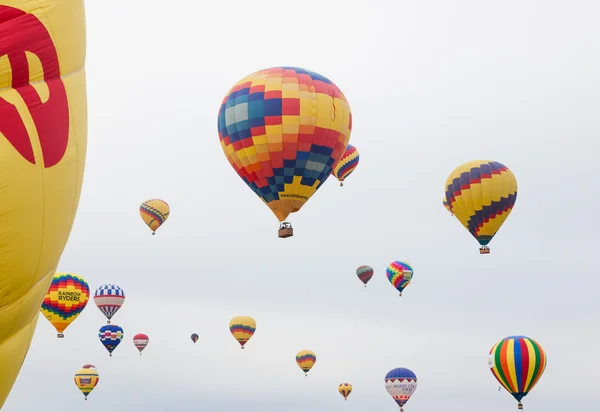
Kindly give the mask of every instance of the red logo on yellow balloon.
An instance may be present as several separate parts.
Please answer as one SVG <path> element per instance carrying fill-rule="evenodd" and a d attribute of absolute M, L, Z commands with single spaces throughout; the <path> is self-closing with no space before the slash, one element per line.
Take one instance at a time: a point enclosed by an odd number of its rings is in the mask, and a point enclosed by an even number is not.
<path fill-rule="evenodd" d="M 69 135 L 69 112 L 66 91 L 61 78 L 57 51 L 48 31 L 42 22 L 33 15 L 12 7 L 0 5 L 0 58 L 7 56 L 12 74 L 12 88 L 18 92 L 26 105 L 37 131 L 42 153 L 44 167 L 49 168 L 59 163 L 65 154 Z M 24 122 L 16 107 L 11 103 L 0 97 L 0 132 L 23 158 L 33 164 L 36 163 L 32 144 Z M 26 52 L 36 55 L 40 62 L 43 70 L 43 79 L 48 89 L 48 98 L 44 100 L 30 83 L 30 67 L 26 56 Z"/>

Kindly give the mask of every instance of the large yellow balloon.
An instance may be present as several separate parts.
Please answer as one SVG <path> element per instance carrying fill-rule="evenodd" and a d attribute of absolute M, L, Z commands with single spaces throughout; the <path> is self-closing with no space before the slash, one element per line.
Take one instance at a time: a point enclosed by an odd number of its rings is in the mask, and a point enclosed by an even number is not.
<path fill-rule="evenodd" d="M 29 348 L 42 302 L 47 291 L 70 233 L 78 204 L 83 176 L 87 139 L 87 116 L 85 64 L 85 20 L 83 0 L 3 0 L 0 9 L 0 197 L 0 315 L 0 408 L 4 405 Z"/>

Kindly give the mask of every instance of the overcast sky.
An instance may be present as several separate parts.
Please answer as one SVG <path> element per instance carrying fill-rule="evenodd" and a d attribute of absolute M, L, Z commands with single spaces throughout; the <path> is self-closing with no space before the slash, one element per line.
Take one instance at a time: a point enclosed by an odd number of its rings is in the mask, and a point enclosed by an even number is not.
<path fill-rule="evenodd" d="M 547 371 L 524 402 L 526 412 L 594 411 L 600 401 L 597 385 L 599 347 L 597 262 L 599 224 L 594 210 L 600 200 L 597 176 L 600 94 L 600 3 L 593 1 L 526 0 L 288 1 L 87 0 L 89 136 L 86 173 L 77 218 L 58 269 L 83 275 L 93 292 L 102 283 L 116 283 L 126 291 L 126 303 L 112 320 L 123 327 L 126 337 L 110 358 L 96 336 L 105 319 L 92 300 L 60 341 L 49 322 L 41 316 L 29 353 L 3 412 L 54 411 L 155 411 L 195 409 L 220 412 L 398 411 L 384 387 L 384 375 L 395 367 L 408 367 L 418 375 L 418 387 L 404 411 L 496 412 L 517 410 L 516 401 L 499 386 L 486 364 L 489 350 L 500 338 L 521 333 L 537 340 L 548 353 Z M 231 168 L 220 148 L 216 119 L 221 100 L 234 83 L 255 70 L 280 65 L 298 66 L 318 72 L 334 81 L 349 99 L 353 115 L 351 142 L 360 151 L 360 164 L 343 188 L 331 177 L 299 213 L 290 216 L 296 235 L 286 240 L 277 238 L 277 219 Z M 496 159 L 515 173 L 520 189 L 514 210 L 491 244 L 491 255 L 480 256 L 477 242 L 441 205 L 445 180 L 454 167 L 473 159 Z M 138 215 L 140 202 L 157 197 L 171 204 L 171 216 L 154 237 Z M 414 280 L 401 299 L 385 277 L 384 269 L 392 260 L 407 260 L 415 269 Z M 243 352 L 228 331 L 228 322 L 234 315 L 252 315 L 258 329 Z M 84 363 L 96 364 L 101 380 L 86 403 L 73 382 L 73 375 Z M 295 353 L 302 349 L 314 350 L 318 360 L 306 378 L 295 363 Z M 365 290 L 355 274 L 357 265 L 373 265 L 376 274 Z M 149 334 L 150 343 L 140 358 L 131 338 L 140 331 Z M 336 390 L 340 382 L 352 383 L 354 390 L 346 403 Z M 197 345 L 190 341 L 193 331 L 200 335 Z"/>

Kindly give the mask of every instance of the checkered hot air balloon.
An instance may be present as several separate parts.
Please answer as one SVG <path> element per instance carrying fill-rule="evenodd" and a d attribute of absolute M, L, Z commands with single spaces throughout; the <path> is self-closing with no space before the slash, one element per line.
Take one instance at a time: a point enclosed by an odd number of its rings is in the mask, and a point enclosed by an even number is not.
<path fill-rule="evenodd" d="M 107 318 L 107 324 L 111 324 L 111 319 L 124 303 L 125 297 L 123 289 L 116 285 L 112 284 L 104 284 L 97 288 L 94 295 L 94 301 L 98 308 Z"/>
<path fill-rule="evenodd" d="M 449 204 L 449 209 L 457 219 L 481 245 L 480 254 L 490 254 L 488 245 L 499 230 L 513 209 L 517 198 L 517 183 L 515 175 L 504 165 L 498 162 L 490 160 L 476 160 L 464 164 L 458 167 L 448 176 L 445 186 L 445 198 Z"/>
<path fill-rule="evenodd" d="M 417 387 L 417 376 L 410 370 L 402 367 L 391 370 L 385 377 L 385 387 L 388 392 L 396 402 L 400 408 L 400 412 L 403 412 L 403 408 L 414 393 Z"/>
<path fill-rule="evenodd" d="M 124 332 L 120 326 L 112 324 L 101 326 L 98 336 L 101 342 L 105 347 L 109 353 L 109 356 L 112 357 L 112 353 L 120 343 L 122 341 Z"/>
<path fill-rule="evenodd" d="M 413 277 L 414 272 L 412 266 L 406 262 L 400 261 L 394 261 L 388 265 L 386 271 L 386 275 L 391 284 L 397 289 L 401 297 L 403 291 L 410 283 Z"/>
<path fill-rule="evenodd" d="M 272 67 L 252 73 L 236 83 L 223 100 L 218 116 L 218 134 L 224 154 L 236 172 L 250 188 L 271 210 L 280 222 L 279 237 L 285 238 L 293 235 L 292 227 L 286 219 L 291 213 L 298 212 L 315 193 L 331 174 L 333 166 L 342 157 L 350 139 L 352 119 L 349 103 L 343 93 L 331 80 L 317 73 L 296 67 Z"/>

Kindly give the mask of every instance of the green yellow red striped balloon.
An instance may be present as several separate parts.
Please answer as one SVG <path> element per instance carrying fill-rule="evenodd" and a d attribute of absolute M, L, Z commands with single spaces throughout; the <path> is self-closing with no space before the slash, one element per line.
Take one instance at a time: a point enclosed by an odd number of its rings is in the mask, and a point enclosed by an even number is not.
<path fill-rule="evenodd" d="M 522 409 L 521 399 L 527 395 L 537 383 L 541 377 L 545 369 L 547 360 L 546 354 L 540 345 L 532 339 L 524 336 L 510 336 L 500 341 L 493 346 L 490 352 L 488 363 L 492 373 L 499 382 L 519 403 L 519 409 Z"/>

